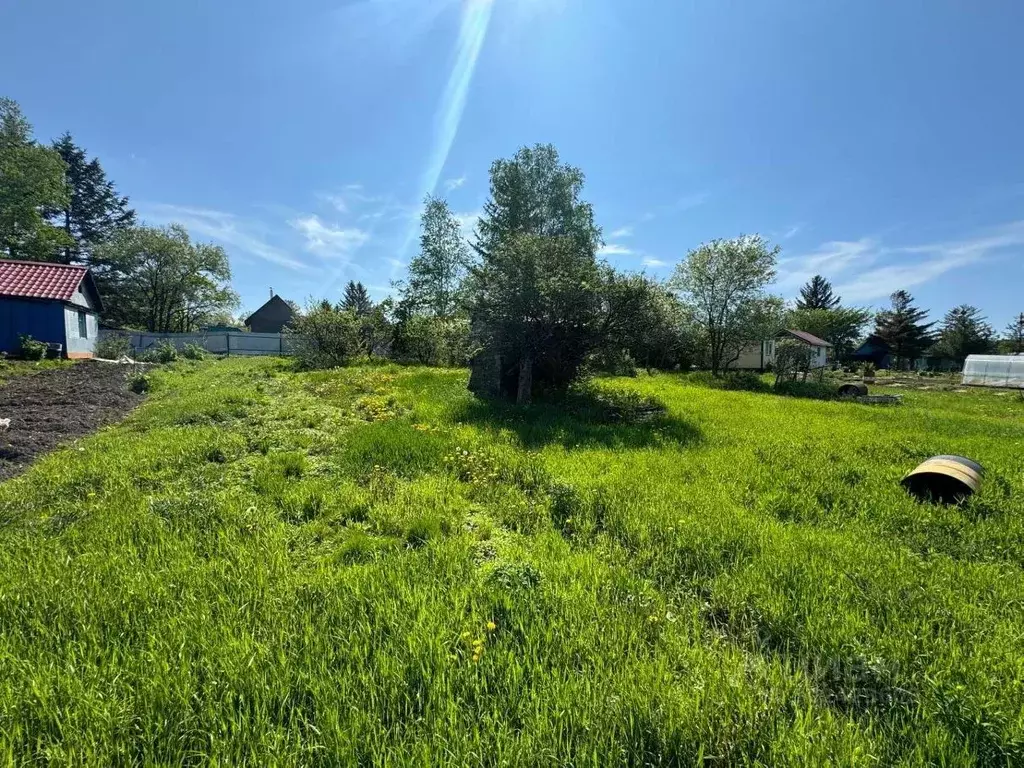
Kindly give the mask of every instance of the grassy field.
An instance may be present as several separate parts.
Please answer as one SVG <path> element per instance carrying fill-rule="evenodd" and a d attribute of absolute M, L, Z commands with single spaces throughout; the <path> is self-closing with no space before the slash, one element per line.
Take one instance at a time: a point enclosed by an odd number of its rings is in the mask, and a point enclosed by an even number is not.
<path fill-rule="evenodd" d="M 67 447 L 0 488 L 0 763 L 86 764 L 423 765 L 1020 765 L 1024 757 L 1024 403 L 989 393 L 907 392 L 903 406 L 887 408 L 707 389 L 670 375 L 598 381 L 594 392 L 524 411 L 480 404 L 465 394 L 465 371 L 375 367 L 296 375 L 279 361 L 179 363 L 154 375 L 154 394 L 125 423 Z M 982 492 L 962 509 L 918 504 L 897 483 L 919 461 L 938 453 L 964 453 L 989 470 Z M 630 390 L 665 403 L 667 415 L 645 423 L 614 422 L 606 405 Z"/>

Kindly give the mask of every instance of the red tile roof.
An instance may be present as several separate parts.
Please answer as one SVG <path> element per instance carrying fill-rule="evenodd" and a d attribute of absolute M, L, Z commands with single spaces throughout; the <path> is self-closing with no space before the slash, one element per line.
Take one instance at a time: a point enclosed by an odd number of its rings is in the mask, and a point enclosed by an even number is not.
<path fill-rule="evenodd" d="M 51 299 L 69 301 L 88 272 L 87 267 L 71 265 L 0 259 L 0 296 Z"/>

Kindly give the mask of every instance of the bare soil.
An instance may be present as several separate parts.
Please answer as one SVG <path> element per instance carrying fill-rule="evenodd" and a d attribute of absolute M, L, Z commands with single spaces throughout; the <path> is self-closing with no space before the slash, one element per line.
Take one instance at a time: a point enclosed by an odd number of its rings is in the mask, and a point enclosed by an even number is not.
<path fill-rule="evenodd" d="M 83 362 L 64 368 L 15 377 L 0 385 L 0 420 L 10 419 L 9 428 L 0 427 L 0 482 L 19 474 L 37 457 L 72 439 L 92 433 L 102 426 L 118 421 L 142 401 L 143 396 L 130 392 L 126 386 L 127 366 L 93 362 Z"/>

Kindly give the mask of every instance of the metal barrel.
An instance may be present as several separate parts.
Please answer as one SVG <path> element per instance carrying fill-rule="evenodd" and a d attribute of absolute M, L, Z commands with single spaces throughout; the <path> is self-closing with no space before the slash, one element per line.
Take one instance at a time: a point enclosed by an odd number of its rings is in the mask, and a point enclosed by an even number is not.
<path fill-rule="evenodd" d="M 901 482 L 908 492 L 923 501 L 935 501 L 946 504 L 960 503 L 979 490 L 984 473 L 983 467 L 978 463 L 964 457 L 952 455 L 939 455 L 926 460 L 905 476 Z"/>
<path fill-rule="evenodd" d="M 849 397 L 866 396 L 868 393 L 868 388 L 865 384 L 858 382 L 853 383 L 847 383 L 839 387 L 838 392 L 839 396 Z"/>

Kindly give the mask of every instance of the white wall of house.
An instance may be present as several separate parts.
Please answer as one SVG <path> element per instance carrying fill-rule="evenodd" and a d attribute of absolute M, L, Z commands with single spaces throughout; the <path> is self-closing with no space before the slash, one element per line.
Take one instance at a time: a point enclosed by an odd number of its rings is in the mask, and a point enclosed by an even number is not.
<path fill-rule="evenodd" d="M 774 365 L 777 344 L 777 340 L 772 339 L 749 345 L 742 350 L 738 359 L 725 367 L 729 369 L 740 370 L 759 370 L 769 364 Z M 811 362 L 811 369 L 826 367 L 828 359 L 828 348 L 824 346 L 812 345 L 814 355 Z"/>
<path fill-rule="evenodd" d="M 98 316 L 92 311 L 64 305 L 65 341 L 65 354 L 70 357 L 91 357 L 94 353 L 95 345 L 99 335 L 99 329 Z"/>

